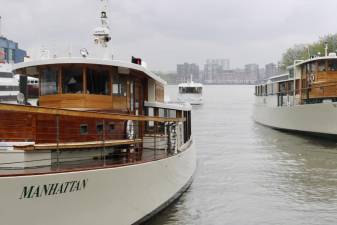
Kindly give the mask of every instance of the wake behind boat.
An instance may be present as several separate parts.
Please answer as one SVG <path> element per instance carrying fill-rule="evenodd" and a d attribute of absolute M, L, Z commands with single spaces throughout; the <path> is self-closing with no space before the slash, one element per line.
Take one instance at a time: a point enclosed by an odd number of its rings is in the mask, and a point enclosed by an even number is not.
<path fill-rule="evenodd" d="M 45 224 L 51 225 L 136 224 L 143 222 L 165 207 L 182 194 L 190 186 L 196 167 L 195 149 L 191 131 L 191 106 L 187 104 L 176 104 L 164 102 L 164 98 L 166 82 L 139 64 L 118 61 L 108 59 L 88 58 L 87 51 L 83 49 L 81 58 L 70 57 L 35 60 L 14 65 L 14 73 L 39 78 L 39 107 L 22 105 L 0 104 L 0 199 L 4 203 L 0 209 L 1 224 L 11 225 L 24 224 L 30 225 Z M 101 16 L 102 26 L 95 30 L 94 36 L 96 44 L 105 49 L 110 39 L 106 11 L 102 9 Z"/>

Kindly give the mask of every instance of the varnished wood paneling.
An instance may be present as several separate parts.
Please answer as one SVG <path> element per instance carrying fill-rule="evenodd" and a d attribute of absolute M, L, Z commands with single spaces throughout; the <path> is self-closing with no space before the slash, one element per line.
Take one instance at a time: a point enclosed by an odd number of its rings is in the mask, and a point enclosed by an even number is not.
<path fill-rule="evenodd" d="M 0 111 L 0 140 L 3 141 L 15 142 L 16 141 L 34 141 L 35 139 L 35 131 L 36 129 L 35 116 L 31 114 L 22 113 L 18 112 Z"/>
<path fill-rule="evenodd" d="M 156 90 L 155 96 L 156 94 L 156 101 L 159 102 L 164 102 L 164 87 L 157 83 L 156 84 L 156 88 L 155 92 Z"/>
<path fill-rule="evenodd" d="M 60 94 L 62 95 L 58 95 L 42 96 L 40 98 L 40 106 L 44 107 L 59 108 L 84 108 L 105 109 L 114 108 L 114 104 L 116 100 L 117 102 L 122 101 L 114 96 L 102 95 L 96 95 L 74 94 Z M 121 107 L 117 109 L 124 109 Z M 120 104 L 115 104 L 120 106 Z"/>
<path fill-rule="evenodd" d="M 127 121 L 125 120 L 143 121 L 147 121 L 168 122 L 176 122 L 185 121 L 178 118 L 164 118 L 144 116 L 138 116 L 118 114 L 104 113 L 90 112 L 70 110 L 52 108 L 36 107 L 19 105 L 5 104 L 0 104 L 0 111 L 10 112 L 17 113 L 35 113 L 49 115 L 72 116 L 84 117 L 89 118 L 107 119 L 114 120 L 120 120 Z"/>

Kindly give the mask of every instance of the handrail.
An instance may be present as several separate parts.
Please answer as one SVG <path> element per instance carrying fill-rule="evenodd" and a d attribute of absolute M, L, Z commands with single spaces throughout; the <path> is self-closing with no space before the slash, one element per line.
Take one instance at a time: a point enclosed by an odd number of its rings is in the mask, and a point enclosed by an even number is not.
<path fill-rule="evenodd" d="M 127 120 L 140 121 L 144 121 L 167 122 L 183 122 L 186 120 L 183 118 L 163 118 L 159 117 L 141 116 L 130 115 L 122 114 L 111 113 L 91 112 L 78 111 L 74 110 L 62 109 L 53 108 L 39 107 L 19 105 L 8 104 L 0 103 L 0 111 L 12 111 L 26 113 L 30 113 L 43 114 L 63 116 L 73 116 L 89 118 L 104 119 L 117 120 L 121 120 L 125 121 Z"/>
<path fill-rule="evenodd" d="M 130 140 L 109 140 L 95 141 L 87 142 L 67 143 L 58 143 L 42 144 L 24 145 L 18 146 L 14 146 L 15 151 L 16 150 L 33 151 L 42 150 L 53 150 L 57 148 L 61 150 L 81 149 L 96 148 L 106 146 L 106 147 L 110 146 L 126 145 L 142 143 L 142 139 L 134 139 Z"/>

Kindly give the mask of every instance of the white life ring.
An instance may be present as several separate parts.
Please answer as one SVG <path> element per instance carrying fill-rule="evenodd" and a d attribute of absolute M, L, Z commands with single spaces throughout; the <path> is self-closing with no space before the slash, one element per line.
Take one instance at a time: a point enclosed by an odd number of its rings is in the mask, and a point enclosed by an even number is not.
<path fill-rule="evenodd" d="M 135 134 L 134 123 L 132 120 L 128 120 L 126 124 L 126 138 L 129 139 L 133 139 L 135 138 Z"/>

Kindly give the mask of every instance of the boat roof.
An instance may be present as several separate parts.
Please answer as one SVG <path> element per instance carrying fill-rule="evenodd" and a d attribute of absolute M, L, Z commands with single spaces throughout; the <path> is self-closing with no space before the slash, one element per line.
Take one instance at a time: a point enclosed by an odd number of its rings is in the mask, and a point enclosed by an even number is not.
<path fill-rule="evenodd" d="M 155 102 L 151 102 L 145 101 L 144 106 L 149 107 L 155 107 L 167 109 L 176 110 L 188 110 L 186 111 L 192 110 L 192 106 L 188 103 L 184 102 L 167 102 L 163 103 Z"/>
<path fill-rule="evenodd" d="M 262 81 L 261 83 L 257 84 L 257 86 L 262 85 L 264 85 L 276 82 L 284 82 L 289 80 L 293 80 L 294 79 L 289 79 L 289 73 L 284 73 L 286 74 L 281 74 L 276 76 L 270 77 Z"/>
<path fill-rule="evenodd" d="M 335 55 L 328 55 L 330 56 L 317 57 L 313 57 L 309 59 L 305 60 L 296 60 L 294 64 L 294 65 L 289 66 L 288 69 L 291 69 L 295 67 L 293 66 L 298 66 L 311 62 L 322 60 L 332 59 L 337 60 L 337 56 Z"/>
<path fill-rule="evenodd" d="M 190 83 L 183 83 L 179 84 L 179 87 L 202 87 L 204 86 L 200 83 L 188 82 Z"/>
<path fill-rule="evenodd" d="M 145 74 L 149 77 L 162 84 L 162 85 L 166 85 L 168 83 L 162 79 L 158 76 L 144 67 L 140 65 L 123 61 L 113 60 L 107 59 L 85 58 L 78 57 L 78 58 L 71 57 L 68 58 L 59 58 L 45 59 L 37 60 L 26 62 L 15 64 L 13 66 L 13 70 L 14 72 L 19 69 L 27 68 L 37 66 L 49 65 L 60 64 L 91 64 L 96 65 L 111 66 L 124 68 L 131 69 L 142 72 Z"/>

